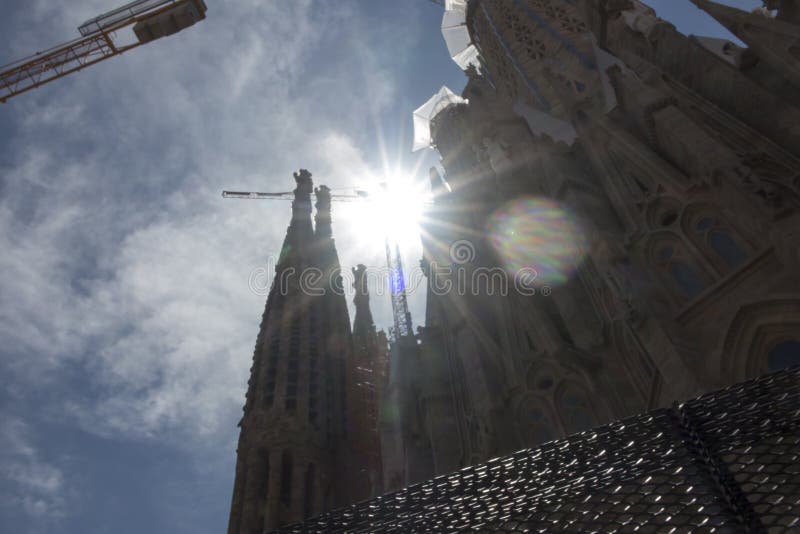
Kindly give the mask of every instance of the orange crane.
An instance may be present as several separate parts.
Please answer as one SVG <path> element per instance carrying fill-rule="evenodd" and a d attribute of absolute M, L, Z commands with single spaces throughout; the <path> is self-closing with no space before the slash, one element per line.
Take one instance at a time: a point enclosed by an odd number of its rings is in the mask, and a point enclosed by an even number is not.
<path fill-rule="evenodd" d="M 87 21 L 78 28 L 82 37 L 0 67 L 0 103 L 4 103 L 10 98 L 137 47 L 159 38 L 176 33 L 206 18 L 207 7 L 204 0 L 135 0 L 121 7 Z M 116 32 L 132 25 L 137 41 L 129 43 L 120 43 L 114 40 Z M 445 0 L 428 0 L 434 4 L 446 6 Z"/>
<path fill-rule="evenodd" d="M 136 0 L 116 9 L 88 20 L 78 28 L 81 37 L 28 57 L 0 67 L 0 102 L 5 103 L 7 99 L 152 41 L 178 32 L 206 18 L 207 7 L 203 0 Z M 117 38 L 117 32 L 131 25 L 136 38 L 134 42 L 124 42 Z"/>

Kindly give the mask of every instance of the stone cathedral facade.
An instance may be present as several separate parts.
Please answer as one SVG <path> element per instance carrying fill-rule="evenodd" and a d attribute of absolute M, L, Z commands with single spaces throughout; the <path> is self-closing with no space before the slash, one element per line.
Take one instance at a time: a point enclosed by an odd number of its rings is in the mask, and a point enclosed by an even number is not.
<path fill-rule="evenodd" d="M 745 48 L 721 39 L 684 35 L 638 0 L 447 0 L 445 21 L 468 35 L 469 48 L 449 51 L 470 77 L 462 98 L 437 96 L 419 110 L 430 110 L 429 143 L 439 152 L 446 182 L 435 172 L 431 179 L 435 202 L 429 211 L 422 243 L 429 284 L 425 327 L 419 331 L 420 350 L 403 405 L 414 407 L 414 428 L 404 430 L 407 441 L 418 443 L 421 427 L 427 447 L 405 463 L 429 466 L 427 473 L 402 480 L 407 484 L 531 446 L 800 363 L 800 1 L 770 0 L 761 12 L 748 13 L 706 0 L 692 0 L 747 44 Z M 448 277 L 504 266 L 503 245 L 491 231 L 493 217 L 511 211 L 518 199 L 530 199 L 568 211 L 580 222 L 579 263 L 567 279 L 531 294 L 472 286 L 470 291 L 434 291 Z M 453 251 L 458 243 L 470 245 L 465 256 Z M 530 213 L 529 225 L 545 224 Z M 555 237 L 578 241 L 574 232 Z M 430 266 L 449 267 L 445 275 Z M 385 465 L 402 463 L 385 457 Z"/>
<path fill-rule="evenodd" d="M 325 511 L 382 493 L 382 484 L 377 419 L 379 388 L 386 364 L 386 339 L 375 332 L 362 270 L 356 270 L 356 314 L 352 332 L 338 258 L 331 230 L 331 197 L 327 186 L 314 189 L 310 173 L 302 170 L 296 174 L 292 216 L 281 251 L 256 343 L 237 452 L 236 470 L 228 534 L 257 534 L 319 514 Z M 316 216 L 312 225 L 312 192 L 316 198 Z"/>
<path fill-rule="evenodd" d="M 639 0 L 445 0 L 449 52 L 470 78 L 461 98 L 442 92 L 420 109 L 429 113 L 422 137 L 439 152 L 444 173 L 431 172 L 432 202 L 424 224 L 422 268 L 429 280 L 424 328 L 396 342 L 389 362 L 385 338 L 374 330 L 362 267 L 355 269 L 355 320 L 351 331 L 345 299 L 337 289 L 339 264 L 332 237 L 329 191 L 318 187 L 315 226 L 311 220 L 311 175 L 298 172 L 293 213 L 258 337 L 241 428 L 229 534 L 254 534 L 374 495 L 655 408 L 800 363 L 800 0 L 767 0 L 761 13 L 748 13 L 706 0 L 691 0 L 746 43 L 683 34 Z M 564 276 L 501 291 L 496 284 L 525 258 L 553 245 L 578 252 L 567 273 L 557 261 L 536 266 Z M 324 295 L 306 291 L 290 273 L 309 268 L 322 270 Z M 574 227 L 553 224 L 553 213 L 569 213 Z"/>

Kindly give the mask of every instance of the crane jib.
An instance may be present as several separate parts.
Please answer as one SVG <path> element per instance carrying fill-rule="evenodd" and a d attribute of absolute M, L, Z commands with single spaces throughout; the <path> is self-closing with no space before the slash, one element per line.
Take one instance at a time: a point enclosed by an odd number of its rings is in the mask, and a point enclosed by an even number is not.
<path fill-rule="evenodd" d="M 267 200 L 293 200 L 293 192 L 279 192 L 275 193 L 255 192 L 233 191 L 222 191 L 222 197 L 225 198 Z M 349 202 L 357 200 L 369 200 L 368 193 L 361 191 L 357 191 L 356 195 L 336 194 L 331 195 L 332 200 L 343 202 Z"/>

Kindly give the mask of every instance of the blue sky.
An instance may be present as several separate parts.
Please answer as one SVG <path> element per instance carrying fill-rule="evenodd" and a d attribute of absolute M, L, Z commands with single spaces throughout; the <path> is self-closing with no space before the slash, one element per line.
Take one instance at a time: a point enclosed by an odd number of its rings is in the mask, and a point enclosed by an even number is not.
<path fill-rule="evenodd" d="M 190 533 L 224 531 L 230 499 L 238 421 L 264 297 L 249 290 L 248 279 L 279 248 L 289 217 L 289 204 L 221 200 L 221 189 L 291 190 L 291 173 L 303 166 L 332 188 L 358 185 L 387 162 L 408 169 L 422 156 L 422 172 L 437 159 L 431 151 L 411 155 L 411 112 L 444 84 L 459 92 L 465 79 L 449 58 L 438 30 L 442 9 L 424 0 L 239 0 L 232 2 L 209 1 L 208 19 L 177 35 L 153 43 L 0 105 L 0 374 L 0 531 L 12 533 Z M 0 21 L 0 62 L 10 61 L 75 37 L 79 23 L 117 5 L 106 0 L 5 0 Z M 364 243 L 359 227 L 339 219 L 333 226 L 343 266 L 382 264 L 382 243 Z M 687 34 L 722 35 L 722 30 L 685 0 L 661 0 L 650 4 Z M 372 298 L 378 325 L 389 325 L 389 302 Z M 423 318 L 424 298 L 420 290 L 410 298 L 416 323 Z M 407 265 L 418 263 L 418 247 L 405 250 Z M 728 1 L 729 5 L 752 8 L 758 1 Z"/>

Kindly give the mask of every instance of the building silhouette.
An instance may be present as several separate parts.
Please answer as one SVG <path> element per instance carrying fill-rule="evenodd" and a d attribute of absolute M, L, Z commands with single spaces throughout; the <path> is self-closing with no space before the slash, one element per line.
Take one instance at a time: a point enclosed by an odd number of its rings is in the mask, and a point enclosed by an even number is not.
<path fill-rule="evenodd" d="M 296 174 L 292 218 L 283 243 L 255 347 L 237 453 L 236 472 L 228 532 L 232 534 L 258 534 L 382 492 L 379 446 L 377 442 L 377 399 L 372 376 L 384 374 L 386 354 L 385 339 L 374 332 L 365 285 L 356 294 L 356 322 L 352 334 L 337 251 L 332 237 L 330 191 L 323 185 L 314 190 L 310 172 L 302 170 Z M 315 225 L 311 220 L 311 192 L 316 195 Z"/>
<path fill-rule="evenodd" d="M 722 39 L 684 35 L 638 0 L 447 0 L 444 25 L 448 50 L 470 79 L 460 98 L 444 88 L 415 113 L 415 144 L 437 149 L 443 172 L 431 171 L 432 202 L 424 220 L 422 267 L 428 282 L 424 327 L 393 342 L 391 357 L 371 318 L 363 268 L 356 269 L 356 318 L 351 332 L 345 299 L 337 289 L 339 265 L 330 227 L 330 196 L 325 187 L 317 188 L 316 228 L 311 225 L 311 177 L 306 171 L 298 173 L 293 213 L 257 341 L 239 445 L 229 534 L 256 533 L 340 506 L 633 415 L 653 410 L 800 363 L 800 43 L 800 9 L 796 0 L 766 1 L 763 12 L 748 13 L 705 0 L 692 0 L 740 38 L 746 47 Z M 287 272 L 320 268 L 324 295 L 306 291 Z"/>
<path fill-rule="evenodd" d="M 351 420 L 354 432 L 351 449 L 358 462 L 354 462 L 359 470 L 356 476 L 355 496 L 357 500 L 381 494 L 384 488 L 380 435 L 381 415 L 380 406 L 387 378 L 389 359 L 389 347 L 386 335 L 383 331 L 376 331 L 369 304 L 367 269 L 366 265 L 359 265 L 352 269 L 354 280 L 354 297 L 355 313 L 352 332 L 353 348 L 349 375 L 352 383 L 348 416 Z"/>
<path fill-rule="evenodd" d="M 415 421 L 400 433 L 417 444 L 417 456 L 406 447 L 403 459 L 384 457 L 384 466 L 405 462 L 428 469 L 391 486 L 395 488 L 685 399 L 800 362 L 800 85 L 799 10 L 795 0 L 765 3 L 778 13 L 749 13 L 705 0 L 693 0 L 746 43 L 747 49 L 721 39 L 683 35 L 637 0 L 460 0 L 448 3 L 443 27 L 449 51 L 470 78 L 461 98 L 444 89 L 417 111 L 417 146 L 431 145 L 440 153 L 445 182 L 436 171 L 430 176 L 436 203 L 427 212 L 423 241 L 428 287 L 425 327 L 420 330 L 418 364 L 401 406 L 416 406 Z M 523 266 L 535 267 L 540 279 L 520 288 L 510 278 Z M 420 447 L 414 428 L 424 428 L 424 447 Z M 510 287 L 502 291 L 502 273 Z"/>

